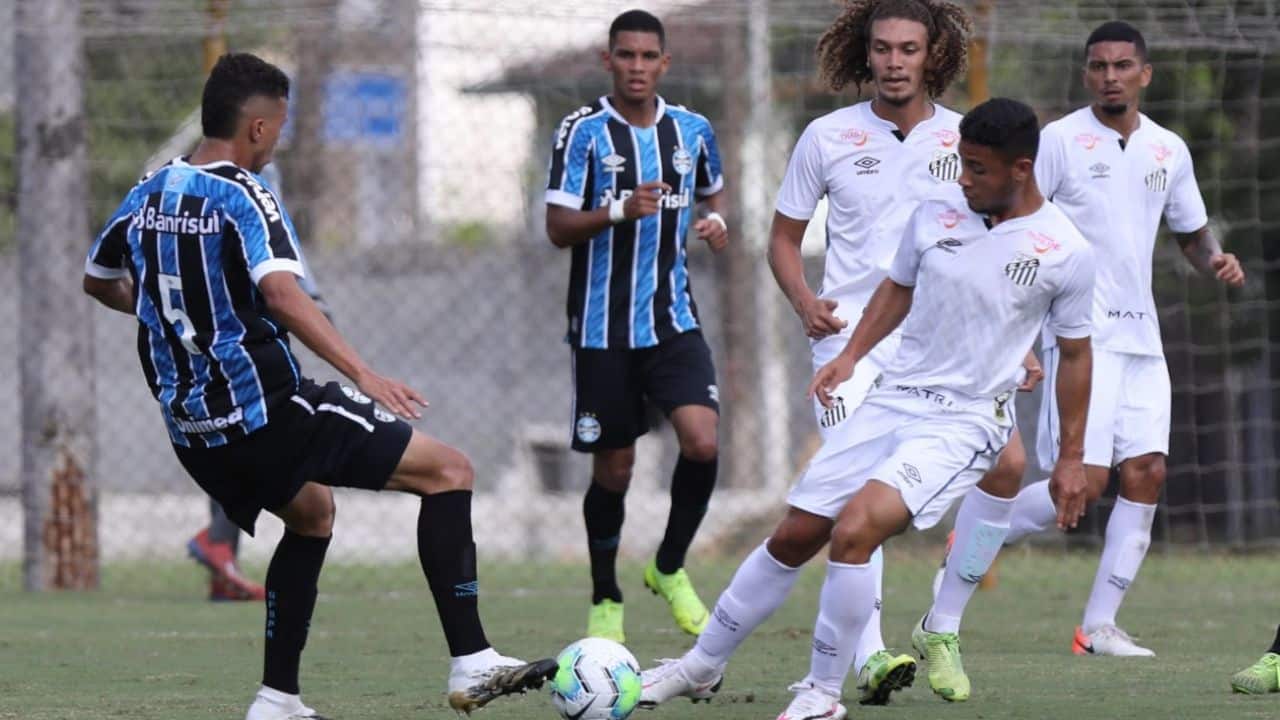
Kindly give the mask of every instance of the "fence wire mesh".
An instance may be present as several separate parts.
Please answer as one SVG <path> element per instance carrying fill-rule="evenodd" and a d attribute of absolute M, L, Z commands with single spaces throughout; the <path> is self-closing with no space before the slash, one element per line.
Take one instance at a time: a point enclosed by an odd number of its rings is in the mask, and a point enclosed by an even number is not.
<path fill-rule="evenodd" d="M 85 0 L 81 3 L 91 202 L 86 211 L 96 229 L 142 172 L 192 148 L 198 139 L 204 39 L 221 34 L 230 49 L 255 52 L 283 66 L 294 80 L 289 128 L 276 158 L 274 182 L 296 221 L 312 272 L 338 326 L 373 366 L 424 391 L 432 406 L 418 427 L 467 452 L 477 469 L 476 531 L 482 555 L 571 559 L 585 554 L 579 504 L 590 473 L 589 458 L 569 452 L 571 380 L 562 313 L 569 258 L 546 240 L 542 194 L 552 132 L 562 116 L 609 89 L 598 58 L 610 19 L 633 3 L 352 0 Z M 1280 388 L 1280 252 L 1273 238 L 1280 219 L 1280 33 L 1276 2 L 1113 2 L 1065 0 L 1048 9 L 1036 2 L 970 2 L 983 38 L 990 91 L 1031 102 L 1047 121 L 1088 102 L 1080 81 L 1084 36 L 1100 20 L 1125 17 L 1146 31 L 1156 72 L 1143 111 L 1187 139 L 1217 233 L 1251 273 L 1246 288 L 1230 294 L 1190 273 L 1171 239 L 1160 241 L 1155 270 L 1157 299 L 1175 392 L 1169 481 L 1156 532 L 1163 541 L 1237 546 L 1279 538 L 1275 410 Z M 775 191 L 792 144 L 810 118 L 854 101 L 856 94 L 832 95 L 817 81 L 813 45 L 840 8 L 827 0 L 712 0 L 645 3 L 666 22 L 672 65 L 661 93 L 708 115 L 720 136 L 732 206 L 733 249 L 719 256 L 690 243 L 694 291 L 717 364 L 723 409 L 720 486 L 695 550 L 735 549 L 758 540 L 781 507 L 782 494 L 817 443 L 812 410 L 802 394 L 812 370 L 802 328 L 770 277 L 762 252 Z M 80 307 L 47 309 L 49 323 L 64 313 L 94 313 L 95 330 L 84 351 L 93 353 L 99 551 L 105 567 L 180 558 L 187 539 L 208 522 L 208 505 L 169 451 L 161 418 L 138 369 L 132 319 L 95 308 L 86 300 Z M 342 491 L 333 559 L 355 565 L 396 564 L 414 557 L 415 500 Z M 15 99 L 13 3 L 0 3 L 0 283 L 17 288 Z M 662 426 L 640 441 L 623 553 L 646 555 L 660 538 L 676 442 Z M 17 584 L 21 543 L 21 413 L 0 414 L 0 568 L 0 586 Z M 18 297 L 0 293 L 0 392 L 20 398 Z M 267 558 L 280 524 L 266 518 L 242 551 L 250 564 Z M 1033 447 L 1038 393 L 1020 399 L 1019 412 L 1028 447 Z M 942 101 L 962 111 L 972 104 L 974 86 L 961 82 Z M 319 380 L 337 374 L 299 346 L 303 371 Z M 822 238 L 806 244 L 811 279 L 821 276 Z M 1102 527 L 1095 512 L 1078 537 L 1094 538 Z"/>

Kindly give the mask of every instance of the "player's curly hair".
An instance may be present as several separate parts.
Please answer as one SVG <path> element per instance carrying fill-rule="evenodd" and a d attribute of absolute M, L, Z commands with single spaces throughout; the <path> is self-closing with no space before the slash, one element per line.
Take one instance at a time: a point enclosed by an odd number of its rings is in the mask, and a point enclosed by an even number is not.
<path fill-rule="evenodd" d="M 928 60 L 924 80 L 926 90 L 931 97 L 939 97 L 967 67 L 968 42 L 973 30 L 972 22 L 961 7 L 947 0 L 849 0 L 843 11 L 818 41 L 817 52 L 821 77 L 833 91 L 840 91 L 851 83 L 861 92 L 862 85 L 874 81 L 868 62 L 871 27 L 875 21 L 888 18 L 912 20 L 923 24 L 928 32 Z"/>

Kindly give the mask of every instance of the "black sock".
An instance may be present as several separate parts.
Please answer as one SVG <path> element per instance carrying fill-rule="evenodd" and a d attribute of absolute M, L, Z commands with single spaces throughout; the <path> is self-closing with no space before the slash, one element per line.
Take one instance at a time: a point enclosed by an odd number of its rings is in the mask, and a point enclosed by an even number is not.
<path fill-rule="evenodd" d="M 621 603 L 624 597 L 616 579 L 616 559 L 625 512 L 625 493 L 617 493 L 603 487 L 593 480 L 584 498 L 583 511 L 587 533 L 593 588 L 592 603 L 597 604 L 606 598 Z"/>
<path fill-rule="evenodd" d="M 266 577 L 266 618 L 263 685 L 290 694 L 299 694 L 299 665 L 316 601 L 318 580 L 330 539 L 298 535 L 286 529 L 273 555 Z"/>
<path fill-rule="evenodd" d="M 1276 636 L 1273 642 L 1271 648 L 1267 651 L 1270 653 L 1280 654 L 1280 627 L 1278 627 Z"/>
<path fill-rule="evenodd" d="M 671 506 L 666 531 L 657 553 L 656 564 L 658 571 L 665 574 L 673 573 L 683 567 L 687 551 L 706 512 L 716 481 L 718 458 L 703 463 L 689 460 L 682 455 L 678 460 L 673 474 L 671 486 Z"/>
<path fill-rule="evenodd" d="M 478 587 L 475 546 L 471 518 L 472 491 L 457 490 L 428 495 L 422 499 L 418 523 L 418 545 L 420 561 L 436 604 L 442 628 L 452 657 L 467 655 L 484 650 L 489 647 L 478 612 Z"/>

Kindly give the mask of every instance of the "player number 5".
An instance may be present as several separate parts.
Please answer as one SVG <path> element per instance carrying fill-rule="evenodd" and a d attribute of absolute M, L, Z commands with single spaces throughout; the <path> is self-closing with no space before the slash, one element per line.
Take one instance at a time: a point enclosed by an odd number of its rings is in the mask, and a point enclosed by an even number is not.
<path fill-rule="evenodd" d="M 190 319 L 183 309 L 174 307 L 173 298 L 175 294 L 182 305 L 182 281 L 180 276 L 163 274 L 158 274 L 158 283 L 161 296 L 163 316 L 168 323 L 173 326 L 178 335 L 183 346 L 189 353 L 201 355 L 201 351 L 194 341 L 195 329 Z"/>

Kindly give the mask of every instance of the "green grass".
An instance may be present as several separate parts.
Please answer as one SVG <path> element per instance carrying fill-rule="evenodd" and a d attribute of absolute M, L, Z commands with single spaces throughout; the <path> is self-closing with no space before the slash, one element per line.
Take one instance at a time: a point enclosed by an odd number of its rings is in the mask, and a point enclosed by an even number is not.
<path fill-rule="evenodd" d="M 931 695 L 923 678 L 886 708 L 851 708 L 851 718 L 1062 719 L 1177 718 L 1280 718 L 1280 697 L 1231 696 L 1226 678 L 1265 651 L 1280 615 L 1280 567 L 1274 558 L 1172 553 L 1149 557 L 1121 615 L 1122 623 L 1159 653 L 1156 661 L 1073 657 L 1068 647 L 1095 569 L 1095 554 L 1018 551 L 1001 560 L 999 588 L 975 595 L 962 634 L 974 694 L 971 702 L 949 706 Z M 199 596 L 199 577 L 191 567 L 106 572 L 106 589 L 97 593 L 31 595 L 0 591 L 0 718 L 30 720 L 118 718 L 169 720 L 239 719 L 255 689 L 261 663 L 261 607 L 207 604 Z M 335 566 L 327 569 L 303 667 L 304 699 L 339 720 L 453 717 L 443 700 L 447 655 L 430 598 L 414 567 L 376 570 Z M 774 718 L 790 699 L 785 686 L 804 675 L 822 566 L 809 567 L 788 604 L 750 639 L 731 664 L 722 695 L 710 706 L 677 702 L 645 715 L 642 720 Z M 586 570 L 580 566 L 487 566 L 482 569 L 482 607 L 490 638 L 501 651 L 525 657 L 552 654 L 581 634 L 585 621 Z M 936 549 L 905 546 L 889 549 L 884 628 L 888 643 L 906 649 L 912 623 L 926 608 Z M 630 647 L 641 662 L 680 654 L 691 642 L 674 630 L 660 603 L 640 588 L 641 567 L 624 567 Z M 494 720 L 555 718 L 544 693 L 493 704 L 477 716 Z M 724 585 L 736 562 L 698 561 L 689 568 L 708 603 Z"/>

